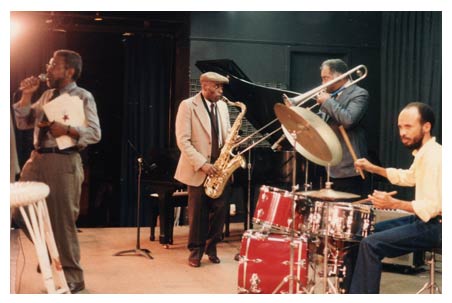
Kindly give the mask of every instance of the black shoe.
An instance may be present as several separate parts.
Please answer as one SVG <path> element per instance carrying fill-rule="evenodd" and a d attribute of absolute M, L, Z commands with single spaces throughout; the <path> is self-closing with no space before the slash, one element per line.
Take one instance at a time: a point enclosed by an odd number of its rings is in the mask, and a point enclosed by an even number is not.
<path fill-rule="evenodd" d="M 68 282 L 68 286 L 71 293 L 72 294 L 78 293 L 79 292 L 85 289 L 85 285 L 83 280 L 82 282 Z"/>
<path fill-rule="evenodd" d="M 213 256 L 208 256 L 208 257 L 210 261 L 211 262 L 216 264 L 220 263 L 220 259 L 215 255 L 211 255 Z"/>
<path fill-rule="evenodd" d="M 200 263 L 201 263 L 199 259 L 189 259 L 189 266 L 194 267 L 200 267 Z"/>
<path fill-rule="evenodd" d="M 239 261 L 240 259 L 240 253 L 238 253 L 234 256 L 234 260 L 236 261 Z"/>

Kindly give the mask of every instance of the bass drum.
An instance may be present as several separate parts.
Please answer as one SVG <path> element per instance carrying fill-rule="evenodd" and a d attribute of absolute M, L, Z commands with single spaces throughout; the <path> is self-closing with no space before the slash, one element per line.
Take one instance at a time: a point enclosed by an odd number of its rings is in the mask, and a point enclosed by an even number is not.
<path fill-rule="evenodd" d="M 239 259 L 238 280 L 238 293 L 255 294 L 289 293 L 289 281 L 285 278 L 290 275 L 290 239 L 287 235 L 275 234 L 266 235 L 257 231 L 249 230 L 243 234 Z M 293 275 L 297 279 L 293 284 L 293 288 L 291 293 L 306 293 L 306 286 L 308 282 L 308 258 L 307 239 L 304 237 L 298 237 L 294 239 L 294 260 Z"/>

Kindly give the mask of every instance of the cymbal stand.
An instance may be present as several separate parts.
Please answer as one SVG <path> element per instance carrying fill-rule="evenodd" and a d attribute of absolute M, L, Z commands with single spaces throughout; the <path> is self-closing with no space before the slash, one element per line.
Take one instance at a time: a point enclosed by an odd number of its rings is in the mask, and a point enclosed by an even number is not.
<path fill-rule="evenodd" d="M 298 185 L 296 185 L 296 137 L 297 135 L 295 131 L 291 134 L 294 139 L 292 163 L 293 170 L 292 171 L 292 189 L 291 193 L 292 197 L 291 218 L 289 233 L 290 241 L 290 252 L 289 269 L 289 273 L 279 284 L 272 293 L 274 294 L 278 292 L 281 287 L 286 283 L 289 282 L 289 294 L 293 294 L 294 288 L 293 290 L 294 280 L 300 286 L 300 281 L 294 274 L 294 256 L 295 252 L 294 250 L 296 245 L 294 241 L 295 235 L 294 225 L 295 219 L 295 193 L 298 189 Z M 306 288 L 302 285 L 304 293 L 307 293 Z M 300 242 L 300 245 L 303 245 L 303 242 Z"/>
<path fill-rule="evenodd" d="M 138 176 L 137 181 L 138 185 L 137 192 L 137 229 L 136 248 L 134 249 L 126 250 L 115 253 L 113 256 L 120 256 L 126 254 L 133 253 L 136 255 L 141 255 L 150 259 L 154 259 L 153 258 L 150 254 L 150 250 L 140 248 L 140 211 L 141 189 L 141 178 L 143 159 L 140 157 L 137 158 L 138 164 Z"/>
<path fill-rule="evenodd" d="M 308 159 L 306 159 L 305 173 L 305 177 L 304 190 L 307 192 L 312 186 L 313 185 L 309 183 L 308 180 L 309 163 Z"/>
<path fill-rule="evenodd" d="M 328 278 L 330 274 L 328 270 L 328 263 L 329 257 L 328 255 L 330 251 L 329 246 L 329 242 L 330 226 L 329 222 L 330 214 L 330 204 L 326 202 L 326 229 L 324 237 L 323 262 L 323 286 L 325 294 L 332 293 L 338 293 L 336 288 Z M 328 163 L 327 168 L 327 177 L 326 188 L 331 188 L 332 182 L 329 181 L 330 170 L 330 166 Z"/>

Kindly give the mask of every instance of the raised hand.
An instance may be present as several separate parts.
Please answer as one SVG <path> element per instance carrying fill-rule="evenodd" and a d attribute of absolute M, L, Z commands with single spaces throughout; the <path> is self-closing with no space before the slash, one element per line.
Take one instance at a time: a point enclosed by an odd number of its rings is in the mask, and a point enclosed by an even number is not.
<path fill-rule="evenodd" d="M 33 77 L 29 77 L 21 81 L 19 90 L 20 89 L 22 92 L 22 94 L 28 94 L 30 95 L 34 93 L 38 88 L 40 84 L 40 81 L 38 77 L 31 76 Z"/>

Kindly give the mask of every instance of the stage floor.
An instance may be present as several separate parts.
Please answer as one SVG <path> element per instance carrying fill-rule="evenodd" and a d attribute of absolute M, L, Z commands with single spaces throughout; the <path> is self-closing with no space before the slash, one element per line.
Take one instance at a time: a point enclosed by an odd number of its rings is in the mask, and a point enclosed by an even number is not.
<path fill-rule="evenodd" d="M 238 262 L 234 260 L 234 256 L 239 252 L 243 227 L 243 223 L 231 223 L 230 236 L 218 245 L 218 254 L 221 260 L 221 264 L 211 264 L 206 257 L 202 261 L 201 267 L 197 268 L 189 267 L 187 263 L 188 251 L 186 247 L 188 230 L 188 226 L 178 226 L 174 228 L 174 244 L 167 248 L 160 245 L 158 241 L 149 242 L 149 228 L 145 227 L 141 228 L 141 248 L 150 249 L 153 260 L 138 255 L 112 256 L 117 252 L 125 250 L 134 249 L 136 245 L 136 228 L 81 228 L 79 238 L 81 243 L 82 265 L 84 269 L 86 289 L 80 293 L 91 294 L 237 294 L 237 288 Z M 11 240 L 18 236 L 20 240 L 11 242 L 11 292 L 26 294 L 41 294 L 46 292 L 41 276 L 36 272 L 37 262 L 35 251 L 31 243 L 22 233 L 13 230 Z M 382 277 L 381 292 L 387 294 L 415 294 L 429 278 L 424 266 L 414 274 L 405 274 L 389 271 L 384 271 Z M 437 262 L 437 281 L 441 288 L 441 262 Z M 158 226 L 155 233 L 158 239 Z"/>

